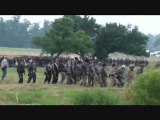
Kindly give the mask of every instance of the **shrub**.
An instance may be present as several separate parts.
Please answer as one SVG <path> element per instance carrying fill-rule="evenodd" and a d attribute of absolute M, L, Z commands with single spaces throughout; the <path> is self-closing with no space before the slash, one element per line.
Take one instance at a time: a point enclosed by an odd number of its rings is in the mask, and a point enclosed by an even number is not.
<path fill-rule="evenodd" d="M 139 76 L 138 76 L 130 90 L 131 90 L 131 95 L 132 93 L 133 100 L 132 100 L 134 104 L 145 105 L 160 105 L 160 70 L 158 69 L 154 70 L 150 70 Z"/>

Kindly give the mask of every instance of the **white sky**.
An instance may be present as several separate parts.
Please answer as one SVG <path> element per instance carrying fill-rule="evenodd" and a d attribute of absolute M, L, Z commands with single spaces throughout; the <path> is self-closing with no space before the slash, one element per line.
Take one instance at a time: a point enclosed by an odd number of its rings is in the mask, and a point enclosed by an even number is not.
<path fill-rule="evenodd" d="M 114 23 L 112 22 L 120 23 L 124 25 L 131 24 L 134 26 L 138 26 L 139 30 L 140 31 L 146 34 L 150 33 L 155 35 L 156 34 L 160 34 L 160 15 L 90 15 L 95 18 L 97 23 L 104 25 L 106 24 L 104 23 Z M 58 18 L 60 18 L 63 16 L 61 15 L 21 15 L 21 20 L 26 19 L 30 21 L 32 23 L 36 22 L 43 23 L 44 19 L 51 21 L 53 21 Z M 14 15 L 0 15 L 0 17 L 2 17 L 7 20 L 8 19 L 12 19 L 10 18 Z"/>

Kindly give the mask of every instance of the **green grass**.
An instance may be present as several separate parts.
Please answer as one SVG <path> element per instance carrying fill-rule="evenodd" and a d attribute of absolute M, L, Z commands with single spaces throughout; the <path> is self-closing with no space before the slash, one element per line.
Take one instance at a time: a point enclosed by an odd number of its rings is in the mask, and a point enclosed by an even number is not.
<path fill-rule="evenodd" d="M 40 52 L 41 50 L 40 49 L 28 48 L 18 48 L 4 47 L 0 47 L 0 50 L 6 51 L 10 51 L 23 52 L 31 52 L 29 51 L 36 52 Z"/>
<path fill-rule="evenodd" d="M 132 105 L 133 103 L 132 104 L 133 95 L 131 95 L 131 92 L 127 89 L 129 88 L 111 88 L 110 86 L 106 88 L 100 88 L 99 86 L 91 87 L 84 87 L 77 85 L 68 85 L 59 83 L 57 84 L 43 84 L 44 78 L 45 78 L 44 73 L 44 68 L 37 68 L 37 80 L 36 84 L 32 84 L 32 83 L 28 84 L 26 83 L 28 78 L 27 71 L 26 72 L 24 79 L 24 84 L 18 84 L 18 75 L 15 68 L 8 68 L 8 72 L 7 79 L 3 81 L 1 79 L 0 82 L 0 105 L 23 105 L 27 104 L 42 105 L 128 105 L 128 104 Z M 147 71 L 149 71 L 153 69 L 149 67 Z M 2 75 L 2 71 L 0 71 L 0 76 Z M 150 77 L 146 78 L 147 79 Z"/>
<path fill-rule="evenodd" d="M 7 79 L 3 81 L 1 79 L 0 82 L 0 105 L 23 105 L 27 104 L 48 105 L 70 105 L 81 104 L 81 103 L 73 102 L 82 95 L 80 94 L 84 94 L 84 93 L 93 95 L 95 94 L 96 97 L 95 102 L 98 101 L 98 102 L 94 104 L 101 104 L 99 103 L 101 102 L 101 98 L 99 98 L 99 93 L 94 93 L 95 92 L 100 90 L 106 92 L 106 91 L 116 92 L 116 93 L 115 98 L 112 95 L 111 102 L 113 98 L 113 101 L 115 103 L 116 105 L 116 100 L 114 101 L 114 99 L 116 99 L 118 103 L 117 104 L 126 104 L 126 102 L 119 102 L 118 100 L 120 98 L 116 98 L 116 97 L 118 93 L 119 94 L 123 93 L 124 89 L 118 90 L 118 92 L 117 92 L 116 91 L 116 87 L 115 90 L 110 88 L 100 88 L 99 86 L 93 87 L 95 88 L 89 87 L 82 87 L 78 85 L 68 85 L 59 83 L 57 84 L 43 84 L 44 78 L 45 78 L 44 73 L 44 68 L 37 68 L 37 80 L 36 84 L 29 83 L 31 84 L 26 83 L 28 78 L 26 70 L 26 74 L 24 78 L 24 84 L 18 84 L 18 75 L 15 68 L 8 68 L 8 72 Z M 113 104 L 111 103 L 106 103 L 100 103 L 102 104 Z M 2 75 L 2 73 L 0 70 L 0 75 Z"/>

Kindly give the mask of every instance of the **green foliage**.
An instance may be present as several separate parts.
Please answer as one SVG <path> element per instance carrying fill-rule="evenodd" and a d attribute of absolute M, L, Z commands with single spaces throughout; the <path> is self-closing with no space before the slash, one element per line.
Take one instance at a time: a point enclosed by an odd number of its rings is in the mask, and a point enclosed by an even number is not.
<path fill-rule="evenodd" d="M 160 71 L 159 69 L 155 70 L 151 69 L 153 70 L 148 70 L 147 72 L 142 75 L 141 75 L 136 79 L 134 84 L 131 89 L 132 96 L 133 98 L 133 102 L 134 104 L 145 105 L 160 105 L 160 73 L 159 75 Z"/>
<path fill-rule="evenodd" d="M 83 91 L 78 94 L 77 93 L 73 100 L 73 104 L 78 105 L 117 105 L 124 104 L 124 100 L 121 99 L 118 95 L 119 94 L 114 94 L 116 93 L 110 91 L 106 92 L 105 92 L 101 90 L 96 90 L 96 89 L 91 91 L 85 90 Z"/>
<path fill-rule="evenodd" d="M 137 27 L 136 27 L 131 30 L 127 27 L 123 25 L 115 23 L 109 23 L 111 24 L 106 24 L 106 26 L 101 28 L 101 30 L 97 37 L 95 44 L 96 48 L 96 56 L 99 58 L 105 58 L 107 57 L 109 53 L 118 52 L 122 52 L 127 54 L 136 55 L 143 55 L 147 56 L 148 55 L 145 50 L 146 45 L 147 43 L 148 37 L 140 32 L 139 32 Z"/>
<path fill-rule="evenodd" d="M 64 52 L 70 52 L 79 54 L 83 59 L 86 54 L 89 54 L 94 52 L 93 46 L 94 47 L 93 41 L 92 41 L 90 36 L 85 33 L 86 32 L 82 30 L 78 30 L 74 32 L 75 22 L 69 17 L 65 17 L 58 19 L 53 22 L 51 30 L 44 36 L 46 37 L 36 37 L 33 39 L 33 43 L 39 45 L 43 48 L 43 50 L 51 54 L 52 55 L 58 53 L 58 55 L 59 55 Z"/>
<path fill-rule="evenodd" d="M 94 18 L 87 15 L 85 15 L 82 17 L 78 15 L 65 15 L 63 16 L 71 19 L 74 21 L 74 32 L 78 32 L 76 31 L 81 30 L 85 31 L 85 33 L 91 37 L 93 39 L 97 34 L 100 27 L 100 25 L 96 23 L 96 19 L 94 19 Z"/>
<path fill-rule="evenodd" d="M 82 58 L 82 59 L 86 56 L 84 55 L 90 54 L 94 52 L 94 48 L 93 50 L 94 45 L 93 40 L 92 42 L 91 37 L 86 34 L 85 31 L 81 30 L 77 31 L 73 36 L 72 39 L 73 39 L 71 44 L 73 51 L 73 53 L 75 53 L 79 54 Z"/>
<path fill-rule="evenodd" d="M 59 18 L 61 19 L 57 19 L 52 23 L 51 28 L 51 30 L 47 33 L 46 34 L 44 37 L 36 37 L 33 39 L 33 43 L 38 45 L 42 46 L 42 49 L 48 53 L 50 53 L 52 55 L 57 53 L 59 55 L 70 50 L 69 48 L 70 48 L 71 37 L 73 33 L 73 24 L 74 24 L 72 20 L 68 18 Z"/>

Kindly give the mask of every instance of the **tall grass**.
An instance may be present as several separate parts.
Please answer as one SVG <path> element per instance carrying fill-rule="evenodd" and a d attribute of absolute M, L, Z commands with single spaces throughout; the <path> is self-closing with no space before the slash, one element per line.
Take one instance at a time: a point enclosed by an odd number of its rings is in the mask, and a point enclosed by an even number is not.
<path fill-rule="evenodd" d="M 89 90 L 84 90 L 76 94 L 75 93 L 73 97 L 72 95 L 71 103 L 72 101 L 73 105 L 123 105 L 128 103 L 117 94 L 114 92 L 110 91 L 106 91 L 98 89 L 91 90 L 87 89 Z M 73 96 L 74 91 L 72 94 Z"/>

